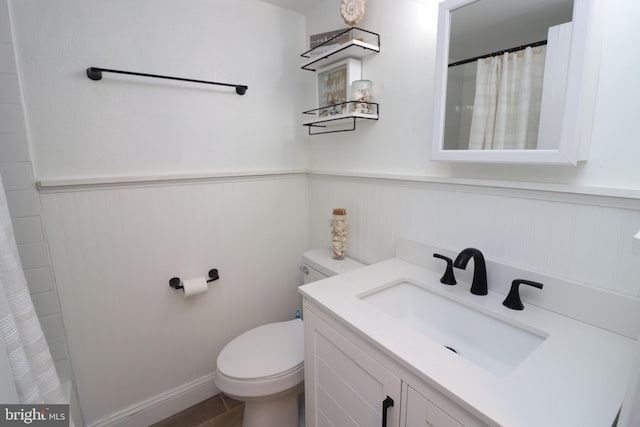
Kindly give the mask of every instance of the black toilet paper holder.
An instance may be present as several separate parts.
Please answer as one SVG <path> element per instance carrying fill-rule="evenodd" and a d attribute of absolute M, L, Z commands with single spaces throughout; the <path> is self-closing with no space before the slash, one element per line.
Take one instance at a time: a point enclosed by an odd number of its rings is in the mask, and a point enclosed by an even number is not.
<path fill-rule="evenodd" d="M 185 288 L 183 287 L 182 280 L 178 277 L 174 277 L 169 280 L 169 286 L 177 290 Z M 212 269 L 208 271 L 209 279 L 209 280 L 205 281 L 208 283 L 220 279 L 218 269 Z"/>

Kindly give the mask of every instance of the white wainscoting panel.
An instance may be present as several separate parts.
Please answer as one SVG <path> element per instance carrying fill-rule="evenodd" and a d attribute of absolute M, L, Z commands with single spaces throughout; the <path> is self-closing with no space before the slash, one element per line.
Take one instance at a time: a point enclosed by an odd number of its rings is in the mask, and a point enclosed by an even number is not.
<path fill-rule="evenodd" d="M 611 198 L 610 206 L 604 197 L 566 194 L 565 201 L 555 193 L 497 189 L 493 191 L 462 185 L 447 185 L 388 179 L 372 179 L 352 177 L 310 175 L 310 241 L 312 247 L 330 246 L 329 220 L 333 207 L 347 208 L 348 234 L 347 255 L 366 263 L 372 263 L 394 256 L 394 237 L 402 236 L 458 251 L 468 247 L 477 247 L 493 260 L 634 297 L 640 296 L 640 263 L 632 254 L 632 237 L 640 228 L 640 201 L 625 200 L 626 209 L 619 207 L 621 199 Z"/>
<path fill-rule="evenodd" d="M 259 324 L 292 318 L 302 302 L 295 289 L 301 281 L 300 263 L 302 252 L 308 248 L 307 177 L 303 174 L 277 177 L 224 179 L 182 184 L 160 184 L 64 190 L 41 194 L 45 225 L 82 410 L 88 426 L 113 417 L 163 393 L 214 373 L 218 353 L 231 338 Z M 205 276 L 210 268 L 218 268 L 221 279 L 210 284 L 208 292 L 188 300 L 167 285 L 171 277 Z"/>

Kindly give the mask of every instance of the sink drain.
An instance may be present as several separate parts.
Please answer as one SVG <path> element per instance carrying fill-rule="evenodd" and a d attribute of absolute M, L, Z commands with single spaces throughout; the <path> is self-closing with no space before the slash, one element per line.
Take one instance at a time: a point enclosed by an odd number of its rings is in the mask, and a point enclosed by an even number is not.
<path fill-rule="evenodd" d="M 457 352 L 454 348 L 447 346 L 444 347 L 446 348 L 453 352 L 457 354 Z"/>

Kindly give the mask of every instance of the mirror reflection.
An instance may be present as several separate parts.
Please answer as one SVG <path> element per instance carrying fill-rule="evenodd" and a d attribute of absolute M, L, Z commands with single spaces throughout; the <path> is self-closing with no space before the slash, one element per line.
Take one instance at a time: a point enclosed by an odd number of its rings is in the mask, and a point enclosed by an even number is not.
<path fill-rule="evenodd" d="M 558 147 L 563 105 L 558 105 L 559 94 L 565 86 L 570 42 L 573 0 L 480 0 L 451 11 L 444 139 L 443 146 L 445 150 L 489 150 L 554 149 Z"/>

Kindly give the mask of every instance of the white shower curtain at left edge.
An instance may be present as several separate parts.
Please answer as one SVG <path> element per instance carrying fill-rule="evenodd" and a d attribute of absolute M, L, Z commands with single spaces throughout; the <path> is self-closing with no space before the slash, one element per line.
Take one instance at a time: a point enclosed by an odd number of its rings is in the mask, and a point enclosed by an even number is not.
<path fill-rule="evenodd" d="M 60 404 L 67 403 L 64 396 L 51 354 L 30 296 L 18 252 L 7 203 L 6 195 L 0 177 L 0 335 L 4 343 L 19 403 L 24 404 Z"/>

